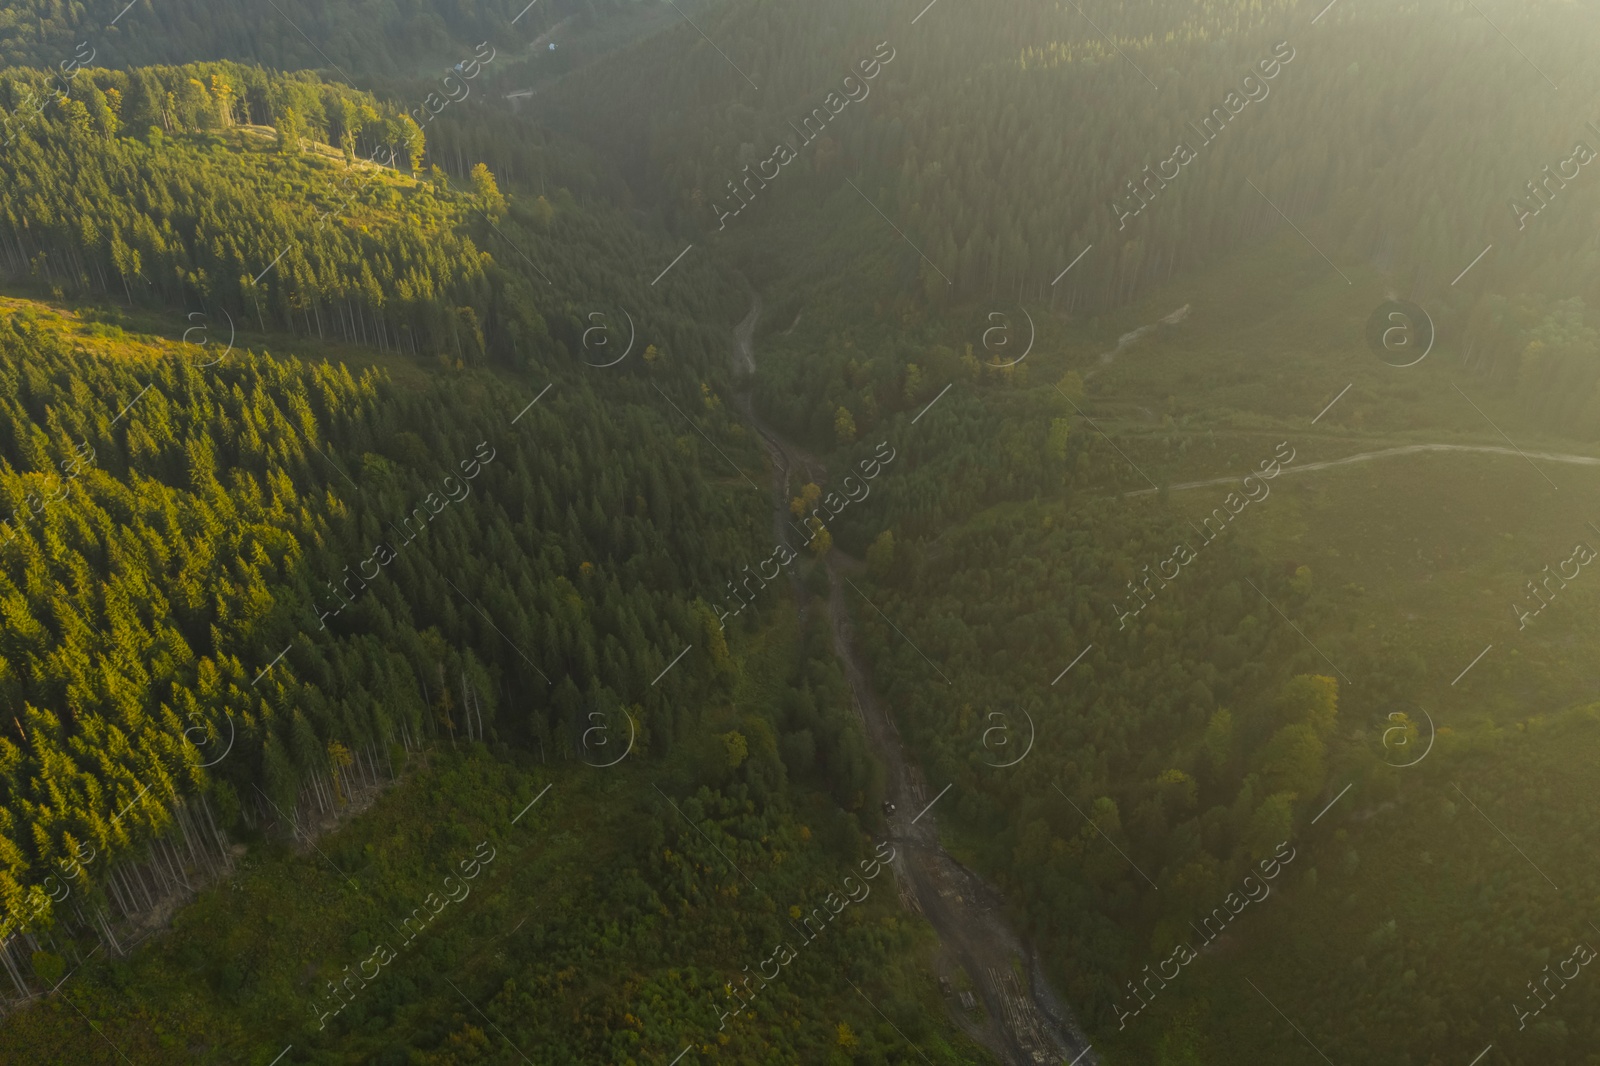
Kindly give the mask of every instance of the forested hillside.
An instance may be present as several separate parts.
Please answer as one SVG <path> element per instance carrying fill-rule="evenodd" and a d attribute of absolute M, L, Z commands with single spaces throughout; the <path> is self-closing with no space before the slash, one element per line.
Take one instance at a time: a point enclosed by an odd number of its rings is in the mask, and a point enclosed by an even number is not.
<path fill-rule="evenodd" d="M 1594 31 L 1593 15 L 1566 4 L 1468 6 L 1423 2 L 1377 13 L 1339 4 L 1317 22 L 1298 5 L 1205 6 L 1176 13 L 1157 3 L 1099 11 L 1019 0 L 981 9 L 940 3 L 914 24 L 878 7 L 732 5 L 705 28 L 738 71 L 701 43 L 702 64 L 678 63 L 680 42 L 664 37 L 636 47 L 626 63 L 585 72 L 566 81 L 542 105 L 552 124 L 585 134 L 687 231 L 748 263 L 752 277 L 784 276 L 777 318 L 790 318 L 815 295 L 796 275 L 827 289 L 864 257 L 875 261 L 873 295 L 902 314 L 970 313 L 969 304 L 1041 307 L 1090 316 L 1124 305 L 1244 244 L 1293 226 L 1321 252 L 1329 286 L 1370 269 L 1429 306 L 1442 339 L 1470 344 L 1473 369 L 1528 393 L 1528 409 L 1571 430 L 1595 424 L 1597 376 L 1591 362 L 1571 353 L 1582 310 L 1559 300 L 1600 301 L 1593 282 L 1600 251 L 1584 218 L 1594 203 L 1578 141 L 1597 147 L 1581 105 L 1596 87 L 1580 43 Z M 638 103 L 663 94 L 675 102 L 663 115 Z M 1494 252 L 1453 285 L 1489 244 Z M 776 239 L 792 254 L 764 255 Z"/>
<path fill-rule="evenodd" d="M 382 746 L 453 730 L 472 740 L 492 729 L 559 753 L 577 751 L 587 723 L 630 705 L 648 737 L 669 746 L 676 726 L 649 683 L 685 644 L 703 644 L 710 613 L 693 605 L 719 579 L 707 553 L 750 544 L 757 526 L 742 478 L 700 464 L 749 451 L 715 405 L 722 353 L 661 298 L 640 293 L 638 353 L 602 374 L 547 334 L 538 313 L 508 297 L 537 283 L 472 248 L 467 213 L 475 196 L 397 176 L 378 177 L 366 203 L 327 227 L 315 227 L 312 204 L 358 164 L 294 162 L 250 143 L 183 128 L 137 140 L 112 127 L 81 129 L 70 113 L 47 117 L 17 140 L 6 188 L 23 278 L 146 308 L 181 341 L 135 340 L 107 309 L 77 318 L 13 312 L 5 335 L 8 622 L 5 679 L 17 720 L 5 741 L 5 922 L 28 925 L 52 865 L 87 843 L 113 862 L 169 829 L 171 798 L 214 787 L 225 824 L 265 799 L 289 803 L 307 777 L 327 774 L 334 749 L 377 760 Z M 350 368 L 256 354 L 233 330 L 252 323 L 412 353 L 450 369 Z M 431 278 L 483 307 L 413 299 L 414 331 L 382 312 L 382 292 L 428 292 Z M 270 277 L 242 292 L 237 271 L 276 239 L 292 248 Z M 422 215 L 375 209 L 397 186 L 429 202 Z M 527 375 L 513 386 L 465 367 L 490 360 L 516 364 Z M 698 656 L 675 672 L 684 693 L 709 682 L 710 663 Z M 352 277 L 364 277 L 373 299 L 334 300 Z M 606 222 L 550 223 L 583 241 Z M 308 322 L 307 288 L 326 301 Z M 515 320 L 534 324 L 517 344 Z"/>
<path fill-rule="evenodd" d="M 347 3 L 14 4 L 0 19 L 0 520 L 0 986 L 0 1062 L 495 1062 L 1011 1062 L 1056 992 L 1077 1063 L 1594 1064 L 1600 991 L 1583 981 L 1598 881 L 1584 819 L 1596 749 L 1595 676 L 1600 415 L 1600 250 L 1589 164 L 1600 157 L 1592 9 L 1556 0 L 1198 3 L 1025 0 L 851 3 L 365 0 Z M 970 885 L 888 858 L 896 845 L 970 866 Z M 810 543 L 749 589 L 787 524 Z M 985 970 L 951 930 L 974 939 L 1025 943 Z"/>
<path fill-rule="evenodd" d="M 72 56 L 79 42 L 88 42 L 103 65 L 126 68 L 187 60 L 233 59 L 282 70 L 339 68 L 399 82 L 437 67 L 447 69 L 454 60 L 442 61 L 444 56 L 499 32 L 516 19 L 530 41 L 542 30 L 576 16 L 591 20 L 627 18 L 634 5 L 606 0 L 580 4 L 565 0 L 466 2 L 459 0 L 361 0 L 330 6 L 298 0 L 276 0 L 265 6 L 185 0 L 169 3 L 136 0 L 132 4 L 79 0 L 19 0 L 0 14 L 0 61 L 9 66 L 51 66 Z"/>
<path fill-rule="evenodd" d="M 53 331 L 14 321 L 5 340 L 8 422 L 8 684 L 26 735 L 4 739 L 19 852 L 11 851 L 11 893 L 76 838 L 111 844 L 105 822 L 145 784 L 167 792 L 148 772 L 192 780 L 205 776 L 184 768 L 182 729 L 197 723 L 216 730 L 231 713 L 241 734 L 223 774 L 292 795 L 298 776 L 319 767 L 329 740 L 363 743 L 425 728 L 424 684 L 449 663 L 452 682 L 432 700 L 450 708 L 463 662 L 494 667 L 477 680 L 488 715 L 531 740 L 556 729 L 570 748 L 588 711 L 638 700 L 666 659 L 700 631 L 690 604 L 717 576 L 699 549 L 709 537 L 747 544 L 751 531 L 731 498 L 709 492 L 694 456 L 699 438 L 668 409 L 652 410 L 636 384 L 631 408 L 569 376 L 524 413 L 540 390 L 506 391 L 473 374 L 400 389 L 382 373 L 286 362 L 237 350 L 215 367 L 196 368 L 175 345 L 153 360 L 94 357 Z M 76 751 L 86 782 L 41 789 L 38 766 L 70 767 Z M 663 444 L 658 465 L 621 441 L 653 436 Z M 113 773 L 103 758 L 130 743 L 129 766 Z M 120 585 L 103 589 L 89 574 L 117 573 Z M 500 638 L 472 606 L 477 603 L 507 635 Z M 288 650 L 267 679 L 256 675 Z"/>
<path fill-rule="evenodd" d="M 928 980 L 907 953 L 925 937 L 883 895 L 789 965 L 785 984 L 744 1012 L 726 984 L 773 954 L 771 942 L 865 861 L 878 779 L 816 626 L 729 641 L 704 600 L 721 596 L 726 559 L 761 555 L 768 502 L 746 473 L 762 467 L 750 437 L 729 417 L 726 337 L 746 298 L 728 263 L 673 260 L 674 247 L 628 218 L 627 192 L 573 144 L 538 132 L 509 143 L 496 127 L 515 120 L 475 101 L 424 134 L 404 106 L 316 78 L 227 63 L 77 72 L 64 99 L 39 72 L 13 71 L 5 89 L 14 112 L 0 171 L 6 297 L 0 363 L 5 389 L 4 685 L 15 717 L 0 744 L 0 953 L 12 992 L 0 1058 L 90 1062 L 108 1046 L 146 1062 L 174 1050 L 210 1062 L 294 1053 L 293 1061 L 466 1061 L 506 1031 L 558 1058 L 640 1053 L 667 1062 L 689 1042 L 759 1058 L 840 1054 L 972 1061 L 928 1005 Z M 353 960 L 387 937 L 383 920 L 480 836 L 506 844 L 506 826 L 479 827 L 485 797 L 515 825 L 551 784 L 587 795 L 552 823 L 567 850 L 542 861 L 566 902 L 531 926 L 508 910 L 542 898 L 499 872 L 482 909 L 431 934 L 388 987 L 347 1001 Z M 459 1016 L 437 976 L 444 959 L 465 961 L 475 1000 L 502 1019 Z M 481 935 L 522 947 L 491 993 Z M 605 983 L 574 1010 L 576 968 Z M 529 1015 L 520 985 L 543 991 L 553 1009 Z M 157 948 L 140 946 L 198 892 Z M 833 979 L 846 966 L 871 1001 Z M 504 189 L 477 149 L 509 172 Z"/>
<path fill-rule="evenodd" d="M 491 171 L 479 164 L 464 169 L 462 191 L 427 156 L 425 133 L 401 110 L 311 76 L 281 76 L 231 64 L 85 74 L 77 98 L 21 124 L 4 159 L 5 263 L 13 277 L 31 276 L 69 295 L 121 296 L 127 304 L 200 307 L 206 314 L 248 325 L 465 362 L 524 365 L 540 351 L 577 348 L 587 320 L 566 304 L 578 293 L 647 300 L 630 260 L 651 254 L 614 211 L 585 211 L 559 187 L 510 209 Z M 690 339 L 692 328 L 683 314 L 660 326 L 657 343 L 670 352 Z M 605 258 L 574 254 L 598 241 L 613 245 Z"/>
<path fill-rule="evenodd" d="M 1277 241 L 1233 257 L 1216 276 L 1162 292 L 1096 329 L 1039 316 L 1035 353 L 1011 368 L 983 365 L 984 315 L 906 320 L 864 307 L 877 263 L 767 336 L 765 408 L 815 441 L 828 468 L 848 463 L 868 434 L 898 443 L 895 472 L 832 523 L 836 545 L 866 560 L 855 606 L 878 686 L 916 750 L 961 852 L 1005 888 L 1112 1062 L 1295 1062 L 1311 1052 L 1289 1026 L 1263 1026 L 1252 979 L 1337 1061 L 1415 1062 L 1517 1036 L 1507 1062 L 1582 1062 L 1592 993 L 1574 985 L 1556 1018 L 1519 1029 L 1515 1012 L 1538 1006 L 1522 983 L 1568 953 L 1585 928 L 1570 887 L 1595 883 L 1578 821 L 1593 734 L 1594 591 L 1570 579 L 1529 586 L 1554 603 L 1523 630 L 1507 603 L 1542 609 L 1523 579 L 1595 542 L 1584 521 L 1596 463 L 1523 404 L 1529 393 L 1467 386 L 1493 421 L 1455 390 L 1462 351 L 1402 376 L 1335 330 L 1347 301 L 1338 293 L 1296 298 L 1319 274 L 1305 248 Z M 1300 470 L 1361 452 L 1435 440 L 1505 454 L 1419 462 L 1388 458 L 1338 474 Z M 1189 321 L 1151 333 L 1108 364 L 1115 337 L 1187 300 L 1199 309 Z M 1556 492 L 1495 431 L 1537 452 Z M 1307 425 L 1345 387 L 1354 387 L 1318 425 Z M 1577 452 L 1570 467 L 1543 462 L 1549 452 Z M 1006 318 L 1019 345 L 1027 328 L 1014 310 Z M 1259 293 L 1254 306 L 1231 299 L 1243 287 Z"/>
<path fill-rule="evenodd" d="M 752 674 L 720 689 L 744 709 L 713 699 L 667 760 L 653 743 L 647 769 L 636 756 L 614 767 L 542 760 L 525 750 L 439 747 L 356 823 L 299 857 L 267 840 L 143 952 L 90 974 L 5 1026 L 0 1062 L 92 1062 L 111 1045 L 138 1063 L 180 1053 L 191 1061 L 268 1063 L 283 1052 L 293 1061 L 458 1064 L 486 1061 L 671 1061 L 686 1050 L 759 1062 L 977 1062 L 936 1016 L 930 979 L 917 973 L 927 934 L 898 910 L 886 861 L 893 848 L 863 844 L 857 822 L 815 786 L 819 780 L 849 786 L 832 738 L 860 743 L 820 626 L 798 633 L 783 623 L 738 664 Z M 818 762 L 805 765 L 773 744 L 773 707 L 798 694 L 818 740 Z M 513 736 L 502 715 L 490 733 Z"/>
<path fill-rule="evenodd" d="M 669 175 L 663 210 L 768 281 L 773 300 L 756 387 L 759 411 L 837 470 L 870 438 L 903 446 L 894 474 L 831 524 L 835 545 L 867 561 L 853 602 L 881 691 L 917 750 L 964 854 L 996 879 L 1034 931 L 1111 1062 L 1301 1061 L 1468 1062 L 1491 1042 L 1507 1062 L 1585 1062 L 1593 992 L 1574 986 L 1538 1021 L 1517 1022 L 1553 996 L 1537 981 L 1589 934 L 1572 896 L 1594 881 L 1573 819 L 1592 737 L 1591 600 L 1572 575 L 1527 583 L 1593 540 L 1588 443 L 1600 438 L 1600 366 L 1593 335 L 1595 201 L 1583 178 L 1597 137 L 1584 110 L 1593 15 L 1564 5 L 1408 5 L 1399 10 L 1270 10 L 1213 31 L 1168 12 L 1166 39 L 1138 36 L 1142 11 L 1085 10 L 1127 54 L 1105 47 L 1068 4 L 1046 34 L 1040 4 L 1010 16 L 938 5 L 925 13 L 736 7 L 706 32 L 734 62 L 673 69 L 663 40 L 639 49 L 634 77 L 703 105 L 597 137 L 630 176 Z M 1397 295 L 1426 306 L 1438 331 L 1430 360 L 1412 371 L 1368 350 L 1368 315 Z M 1296 471 L 1355 453 L 1433 441 L 1510 456 L 1337 475 Z M 1276 853 L 1286 872 L 1215 946 L 1191 928 Z M 628 109 L 629 70 L 569 83 L 551 118 Z M 1022 752 L 1016 769 L 997 769 L 996 728 Z M 1277 1025 L 1248 977 L 1312 1036 Z M 1551 598 L 1568 614 L 1519 630 Z M 1213 478 L 1179 497 L 1172 484 Z M 1395 769 L 1426 750 L 1425 769 Z M 817 41 L 798 55 L 775 42 Z"/>

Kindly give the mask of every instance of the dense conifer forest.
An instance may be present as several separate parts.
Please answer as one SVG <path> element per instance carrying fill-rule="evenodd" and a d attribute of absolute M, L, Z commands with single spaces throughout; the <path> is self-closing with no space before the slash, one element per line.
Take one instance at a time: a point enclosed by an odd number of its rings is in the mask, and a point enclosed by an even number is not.
<path fill-rule="evenodd" d="M 1595 1063 L 1600 991 L 1591 985 L 1596 689 L 1600 342 L 1597 331 L 1595 13 L 1568 3 L 968 3 L 549 0 L 91 4 L 21 1 L 0 15 L 0 1063 L 1003 1063 Z"/>

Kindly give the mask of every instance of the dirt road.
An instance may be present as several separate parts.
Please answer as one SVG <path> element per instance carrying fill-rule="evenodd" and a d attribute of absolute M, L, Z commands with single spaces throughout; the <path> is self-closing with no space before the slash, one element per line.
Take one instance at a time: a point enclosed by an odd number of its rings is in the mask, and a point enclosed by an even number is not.
<path fill-rule="evenodd" d="M 930 793 L 919 769 L 909 757 L 892 719 L 876 701 L 865 665 L 854 643 L 848 608 L 850 598 L 861 599 L 850 578 L 861 566 L 835 549 L 828 554 L 829 596 L 827 607 L 835 650 L 846 676 L 854 705 L 873 748 L 886 770 L 886 794 L 897 810 L 889 819 L 889 835 L 897 853 L 893 864 L 902 904 L 925 917 L 942 944 L 935 966 L 957 986 L 970 988 L 983 1011 L 964 1011 L 953 994 L 946 1003 L 961 1027 L 1008 1066 L 1098 1065 L 1098 1060 L 1064 1005 L 1045 985 L 1042 969 L 1030 948 L 1005 924 L 1002 899 L 972 872 L 952 859 L 940 845 L 935 804 L 943 795 Z M 798 469 L 820 484 L 826 473 L 819 461 L 787 442 L 757 418 L 747 388 L 738 394 L 736 404 L 772 456 L 774 472 L 774 526 L 780 539 L 797 550 L 786 518 L 790 471 Z M 756 371 L 752 342 L 762 303 L 757 297 L 748 315 L 734 331 L 736 369 L 752 376 Z M 801 590 L 800 610 L 807 609 Z"/>
<path fill-rule="evenodd" d="M 1463 452 L 1496 454 L 1521 457 L 1531 461 L 1535 459 L 1558 463 L 1593 466 L 1600 465 L 1600 458 L 1566 453 L 1529 452 L 1499 446 L 1443 444 L 1407 445 L 1356 454 L 1338 459 L 1282 468 L 1282 474 L 1295 474 L 1396 456 L 1428 452 Z M 1174 491 L 1240 482 L 1241 476 L 1219 478 L 1172 484 L 1169 489 Z M 1155 489 L 1142 489 L 1122 493 L 1126 497 L 1149 495 L 1159 491 Z"/>

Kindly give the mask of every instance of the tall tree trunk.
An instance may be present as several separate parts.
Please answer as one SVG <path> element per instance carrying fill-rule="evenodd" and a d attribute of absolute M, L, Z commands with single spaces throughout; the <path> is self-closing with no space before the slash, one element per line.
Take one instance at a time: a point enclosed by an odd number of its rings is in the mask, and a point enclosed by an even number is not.
<path fill-rule="evenodd" d="M 12 980 L 22 998 L 27 999 L 31 994 L 29 987 L 12 955 L 12 946 L 15 936 L 8 936 L 0 945 L 0 962 Z"/>
<path fill-rule="evenodd" d="M 123 952 L 120 944 L 116 937 L 109 919 L 109 913 L 103 908 L 96 910 L 96 916 L 102 941 L 107 944 L 113 954 L 120 956 Z"/>

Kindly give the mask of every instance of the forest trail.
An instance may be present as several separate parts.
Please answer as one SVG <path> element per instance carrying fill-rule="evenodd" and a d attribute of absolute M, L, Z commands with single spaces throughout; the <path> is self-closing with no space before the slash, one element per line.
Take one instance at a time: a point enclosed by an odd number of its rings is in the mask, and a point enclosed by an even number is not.
<path fill-rule="evenodd" d="M 1308 472 L 1395 456 L 1428 452 L 1462 452 L 1498 454 L 1577 465 L 1600 466 L 1600 458 L 1566 453 L 1528 452 L 1506 447 L 1482 445 L 1416 444 L 1360 453 L 1342 458 L 1297 466 L 1284 466 L 1280 472 L 1287 474 Z M 1169 490 L 1174 491 L 1202 487 L 1238 483 L 1242 476 L 1234 476 L 1171 484 Z M 1158 489 L 1141 489 L 1121 493 L 1125 497 L 1155 494 Z"/>
<path fill-rule="evenodd" d="M 846 600 L 854 591 L 849 575 L 862 567 L 835 547 L 827 557 L 830 593 L 827 608 L 836 652 L 870 743 L 886 770 L 886 795 L 897 811 L 887 819 L 890 839 L 897 853 L 892 863 L 903 907 L 924 916 L 941 941 L 936 968 L 960 987 L 972 988 L 984 1014 L 963 1011 L 952 995 L 946 1003 L 962 1028 L 1007 1066 L 1051 1066 L 1070 1061 L 1079 1066 L 1097 1066 L 1098 1061 L 1066 1006 L 1050 991 L 1035 953 L 1006 924 L 1002 898 L 979 877 L 947 854 L 940 843 L 933 806 L 943 794 L 930 794 L 919 767 L 909 758 L 895 724 L 876 699 L 852 634 Z M 736 403 L 774 460 L 774 527 L 785 544 L 792 527 L 786 522 L 789 471 L 797 468 L 818 483 L 825 472 L 818 460 L 787 442 L 756 416 L 748 388 L 741 389 Z M 763 303 L 756 296 L 748 316 L 734 329 L 736 370 L 755 374 L 752 340 Z M 800 610 L 805 611 L 804 592 L 796 581 Z M 1019 980 L 1017 966 L 1024 967 L 1027 977 Z M 957 970 L 965 971 L 965 981 L 958 980 Z"/>
<path fill-rule="evenodd" d="M 1191 308 L 1188 303 L 1178 309 L 1154 322 L 1120 336 L 1114 348 L 1099 355 L 1099 366 L 1089 370 L 1082 376 L 1085 381 L 1094 376 L 1101 367 L 1111 364 L 1126 348 L 1164 325 L 1177 325 L 1185 320 Z"/>

